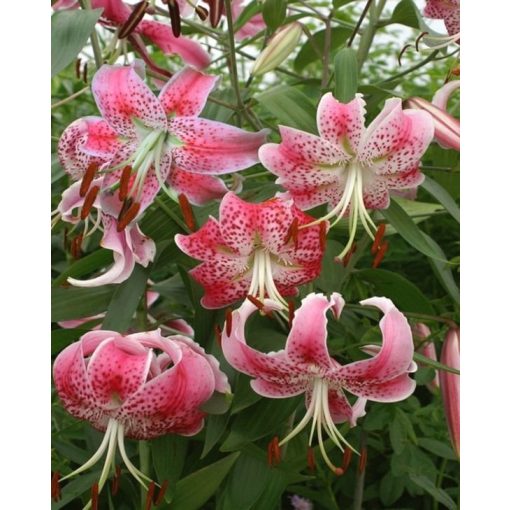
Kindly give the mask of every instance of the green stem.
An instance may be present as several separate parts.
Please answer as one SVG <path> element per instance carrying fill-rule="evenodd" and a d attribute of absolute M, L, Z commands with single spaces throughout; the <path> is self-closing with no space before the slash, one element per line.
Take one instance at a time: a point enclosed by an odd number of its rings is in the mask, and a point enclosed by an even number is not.
<path fill-rule="evenodd" d="M 361 472 L 358 466 L 356 474 L 355 492 L 354 493 L 353 510 L 362 510 L 363 495 L 364 489 L 364 482 L 365 478 L 366 466 Z M 361 431 L 360 438 L 360 453 L 366 446 L 366 435 L 365 431 Z"/>
<path fill-rule="evenodd" d="M 96 69 L 99 69 L 103 63 L 102 54 L 98 37 L 95 26 L 90 35 L 94 58 L 96 65 Z M 82 9 L 87 10 L 91 10 L 92 8 L 90 0 L 79 0 L 80 5 Z"/>
<path fill-rule="evenodd" d="M 331 19 L 333 15 L 333 11 L 331 11 L 329 16 L 325 20 L 325 34 L 324 47 L 322 61 L 323 69 L 322 73 L 321 88 L 323 92 L 324 92 L 328 84 L 329 78 L 329 65 L 331 42 Z"/>
<path fill-rule="evenodd" d="M 145 440 L 140 440 L 138 444 L 139 451 L 140 465 L 140 471 L 147 475 L 150 471 L 150 452 L 149 443 Z M 147 495 L 147 492 L 142 485 L 141 488 L 141 508 L 145 508 L 145 504 Z"/>
<path fill-rule="evenodd" d="M 441 488 L 443 478 L 445 469 L 448 461 L 447 459 L 443 459 L 440 468 L 437 478 L 436 485 L 437 488 Z M 438 510 L 438 502 L 435 498 L 433 504 L 433 510 Z"/>
<path fill-rule="evenodd" d="M 349 39 L 347 45 L 349 48 L 352 44 L 356 35 L 357 34 L 364 19 L 372 2 L 372 0 L 367 0 L 367 2 L 354 29 L 352 34 Z"/>
<path fill-rule="evenodd" d="M 359 69 L 361 69 L 367 57 L 377 29 L 377 24 L 386 3 L 386 0 L 379 0 L 379 4 L 371 3 L 370 5 L 369 22 L 361 38 L 358 50 L 358 61 Z"/>
<path fill-rule="evenodd" d="M 158 197 L 156 197 L 155 201 L 160 208 L 184 231 L 189 234 L 191 231 L 186 224 L 182 221 L 180 217 L 173 212 L 170 207 L 169 208 L 162 199 Z"/>
<path fill-rule="evenodd" d="M 52 104 L 51 109 L 61 106 L 71 101 L 85 92 L 89 90 L 90 86 L 87 86 L 65 98 Z"/>
<path fill-rule="evenodd" d="M 365 255 L 365 251 L 371 241 L 371 239 L 367 233 L 361 240 L 357 245 L 356 250 L 349 261 L 349 262 L 340 276 L 338 282 L 337 281 L 339 291 L 342 291 L 343 289 L 344 282 L 346 282 L 348 278 L 353 271 L 357 263 L 362 256 Z"/>

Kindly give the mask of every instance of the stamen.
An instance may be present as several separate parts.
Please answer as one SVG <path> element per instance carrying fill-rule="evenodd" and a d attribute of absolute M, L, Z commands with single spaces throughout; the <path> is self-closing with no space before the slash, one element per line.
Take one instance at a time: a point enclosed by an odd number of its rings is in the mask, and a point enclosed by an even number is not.
<path fill-rule="evenodd" d="M 127 197 L 129 189 L 129 185 L 132 169 L 131 165 L 127 165 L 123 170 L 120 178 L 119 195 L 119 200 L 124 201 Z"/>
<path fill-rule="evenodd" d="M 99 192 L 100 188 L 98 185 L 92 187 L 86 196 L 81 210 L 80 217 L 81 220 L 85 220 L 89 215 L 93 206 L 95 200 Z"/>
<path fill-rule="evenodd" d="M 307 452 L 307 465 L 308 467 L 311 471 L 315 471 L 316 469 L 315 457 L 314 450 L 311 446 L 309 446 Z"/>
<path fill-rule="evenodd" d="M 423 32 L 416 38 L 415 43 L 415 47 L 417 52 L 419 52 L 419 43 L 423 37 L 427 36 L 430 33 L 426 31 L 424 32 Z"/>
<path fill-rule="evenodd" d="M 157 506 L 163 501 L 165 494 L 168 488 L 169 483 L 168 480 L 164 480 L 162 483 L 157 496 L 155 500 L 154 499 L 154 504 Z"/>
<path fill-rule="evenodd" d="M 196 6 L 195 9 L 196 14 L 197 14 L 202 21 L 205 21 L 207 18 L 209 14 L 208 10 L 205 8 L 201 6 Z"/>
<path fill-rule="evenodd" d="M 373 243 L 371 247 L 371 254 L 374 255 L 376 254 L 380 247 L 382 239 L 383 239 L 386 227 L 387 226 L 383 223 L 378 226 Z"/>
<path fill-rule="evenodd" d="M 118 464 L 115 469 L 115 474 L 112 480 L 111 488 L 111 492 L 112 496 L 115 496 L 118 492 L 120 485 L 121 468 Z"/>
<path fill-rule="evenodd" d="M 192 231 L 196 231 L 196 224 L 191 205 L 187 197 L 183 194 L 179 194 L 178 197 L 179 204 L 183 215 L 184 220 L 188 228 Z"/>
<path fill-rule="evenodd" d="M 130 222 L 135 218 L 139 211 L 141 206 L 140 202 L 136 202 L 127 208 L 127 209 L 121 217 L 122 211 L 119 215 L 117 227 L 117 232 L 123 231 Z"/>
<path fill-rule="evenodd" d="M 81 58 L 77 58 L 75 64 L 75 74 L 77 79 L 80 79 L 81 75 L 80 70 L 81 62 Z"/>
<path fill-rule="evenodd" d="M 294 317 L 295 313 L 295 304 L 293 301 L 289 301 L 288 304 L 288 325 L 290 330 L 292 327 Z"/>
<path fill-rule="evenodd" d="M 321 250 L 325 250 L 326 246 L 327 236 L 327 223 L 324 221 L 319 224 L 320 228 L 319 233 L 319 238 L 320 246 Z"/>
<path fill-rule="evenodd" d="M 217 343 L 220 348 L 221 346 L 221 338 L 222 332 L 220 326 L 217 324 L 215 324 L 214 328 L 215 334 L 215 338 Z"/>
<path fill-rule="evenodd" d="M 263 311 L 264 309 L 264 304 L 258 299 L 254 296 L 248 294 L 246 297 L 250 302 L 256 306 L 259 310 Z"/>
<path fill-rule="evenodd" d="M 58 502 L 61 498 L 60 486 L 59 482 L 60 474 L 58 471 L 55 471 L 52 476 L 51 483 L 51 497 L 53 501 Z"/>
<path fill-rule="evenodd" d="M 388 249 L 389 245 L 389 244 L 386 240 L 379 248 L 379 249 L 374 259 L 372 264 L 372 268 L 377 268 L 383 260 L 384 256 Z"/>
<path fill-rule="evenodd" d="M 272 440 L 268 443 L 267 448 L 267 463 L 269 467 L 272 467 L 273 465 L 273 444 Z"/>
<path fill-rule="evenodd" d="M 226 309 L 225 314 L 225 327 L 227 336 L 229 337 L 231 336 L 232 328 L 232 310 L 230 307 Z"/>
<path fill-rule="evenodd" d="M 294 218 L 289 228 L 288 232 L 283 241 L 285 245 L 286 244 L 291 240 L 292 240 L 294 244 L 294 248 L 297 249 L 298 247 L 298 218 Z"/>
<path fill-rule="evenodd" d="M 168 0 L 168 8 L 171 24 L 172 31 L 173 35 L 177 38 L 181 35 L 181 24 L 180 11 L 178 3 L 174 0 Z"/>
<path fill-rule="evenodd" d="M 361 453 L 358 466 L 358 471 L 360 474 L 364 472 L 366 466 L 367 458 L 367 451 L 366 447 L 361 448 Z"/>
<path fill-rule="evenodd" d="M 144 510 L 151 510 L 154 495 L 155 489 L 155 484 L 152 480 L 149 485 L 146 497 L 145 503 Z"/>
<path fill-rule="evenodd" d="M 82 182 L 80 186 L 79 194 L 82 199 L 86 195 L 98 169 L 100 165 L 96 162 L 92 162 L 88 167 L 82 179 Z"/>
<path fill-rule="evenodd" d="M 88 64 L 87 61 L 84 65 L 83 70 L 83 81 L 86 85 L 88 82 L 87 78 L 88 68 Z"/>
<path fill-rule="evenodd" d="M 83 236 L 84 235 L 80 234 L 74 238 L 71 243 L 71 256 L 74 258 L 72 259 L 76 259 L 80 258 L 81 252 L 81 245 L 83 240 Z"/>
<path fill-rule="evenodd" d="M 274 455 L 275 465 L 280 463 L 281 461 L 281 452 L 279 444 L 278 436 L 274 436 L 273 441 L 272 439 L 273 445 Z"/>
<path fill-rule="evenodd" d="M 403 55 L 407 49 L 412 47 L 412 45 L 410 44 L 406 44 L 402 49 L 397 57 L 398 62 L 399 66 L 402 66 L 402 62 L 401 61 Z"/>
<path fill-rule="evenodd" d="M 349 263 L 352 256 L 356 251 L 357 249 L 357 243 L 354 242 L 350 249 L 344 257 L 343 257 L 341 261 L 343 266 L 346 267 Z"/>
<path fill-rule="evenodd" d="M 141 21 L 149 5 L 149 1 L 142 1 L 135 5 L 133 10 L 124 24 L 120 29 L 118 36 L 119 39 L 123 39 L 127 37 L 132 34 L 138 25 Z"/>
<path fill-rule="evenodd" d="M 344 472 L 346 472 L 350 464 L 352 456 L 352 450 L 348 447 L 347 447 L 344 452 L 343 460 L 342 464 L 342 468 Z"/>
<path fill-rule="evenodd" d="M 92 485 L 91 492 L 91 510 L 98 510 L 99 506 L 98 507 L 99 499 L 99 486 L 97 482 Z"/>

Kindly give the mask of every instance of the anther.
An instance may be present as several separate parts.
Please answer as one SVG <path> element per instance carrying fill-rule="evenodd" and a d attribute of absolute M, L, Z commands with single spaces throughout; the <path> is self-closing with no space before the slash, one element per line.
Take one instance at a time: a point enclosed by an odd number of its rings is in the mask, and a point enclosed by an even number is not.
<path fill-rule="evenodd" d="M 120 485 L 121 468 L 118 464 L 115 469 L 115 474 L 112 480 L 111 487 L 111 492 L 112 496 L 115 496 L 118 492 Z"/>
<path fill-rule="evenodd" d="M 315 471 L 316 469 L 315 457 L 314 450 L 312 447 L 308 447 L 307 454 L 307 464 L 308 468 L 312 471 Z"/>
<path fill-rule="evenodd" d="M 176 0 L 168 0 L 168 9 L 171 23 L 172 33 L 176 38 L 180 36 L 181 32 L 181 22 L 179 6 Z"/>
<path fill-rule="evenodd" d="M 279 440 L 277 436 L 275 436 L 272 441 L 273 443 L 273 453 L 275 464 L 276 465 L 280 463 L 281 461 L 281 450 L 279 444 Z"/>
<path fill-rule="evenodd" d="M 142 1 L 135 5 L 133 10 L 124 24 L 120 29 L 118 36 L 120 40 L 121 39 L 125 38 L 132 34 L 138 25 L 141 21 L 149 5 L 149 1 Z"/>
<path fill-rule="evenodd" d="M 367 450 L 364 446 L 364 448 L 362 448 L 358 466 L 358 471 L 360 474 L 364 472 L 366 466 L 367 458 Z"/>
<path fill-rule="evenodd" d="M 152 480 L 149 485 L 146 497 L 145 503 L 144 510 L 151 510 L 156 485 Z"/>
<path fill-rule="evenodd" d="M 320 246 L 321 250 L 325 250 L 326 246 L 327 234 L 327 223 L 324 221 L 319 224 L 320 229 L 319 230 L 319 238 Z"/>
<path fill-rule="evenodd" d="M 134 203 L 125 210 L 124 214 L 120 214 L 118 220 L 117 228 L 117 232 L 123 231 L 130 222 L 135 218 L 138 213 L 140 209 L 140 203 Z"/>
<path fill-rule="evenodd" d="M 272 440 L 268 443 L 267 448 L 267 463 L 269 467 L 272 467 L 273 465 L 273 442 Z"/>
<path fill-rule="evenodd" d="M 371 249 L 371 255 L 375 255 L 379 248 L 385 232 L 386 227 L 387 226 L 383 223 L 378 226 Z"/>
<path fill-rule="evenodd" d="M 132 169 L 131 165 L 127 165 L 123 170 L 120 179 L 119 184 L 120 182 L 119 189 L 119 200 L 124 201 L 127 197 Z"/>
<path fill-rule="evenodd" d="M 387 241 L 380 246 L 378 251 L 374 258 L 372 265 L 372 268 L 377 268 L 383 260 L 384 256 L 388 249 L 389 245 Z"/>
<path fill-rule="evenodd" d="M 85 198 L 81 211 L 80 215 L 80 219 L 83 220 L 88 217 L 93 206 L 95 200 L 99 192 L 100 187 L 96 185 L 91 188 Z"/>
<path fill-rule="evenodd" d="M 193 232 L 196 228 L 196 224 L 191 205 L 187 197 L 183 194 L 179 194 L 178 199 L 179 203 L 183 216 L 185 222 L 188 228 Z"/>
<path fill-rule="evenodd" d="M 80 197 L 85 197 L 99 167 L 98 163 L 92 162 L 88 167 L 82 179 L 79 192 Z"/>
<path fill-rule="evenodd" d="M 60 473 L 57 471 L 55 471 L 52 476 L 51 483 L 51 497 L 53 501 L 57 502 L 61 499 L 60 488 L 59 480 L 60 478 Z"/>
<path fill-rule="evenodd" d="M 81 58 L 77 58 L 76 62 L 75 63 L 75 74 L 77 79 L 80 79 L 81 75 L 80 70 L 81 62 Z"/>
<path fill-rule="evenodd" d="M 246 298 L 260 310 L 264 310 L 264 305 L 259 299 L 254 296 L 248 294 L 246 297 Z"/>
<path fill-rule="evenodd" d="M 429 35 L 429 33 L 425 31 L 420 34 L 415 41 L 415 45 L 416 51 L 419 51 L 419 43 L 424 36 Z"/>
<path fill-rule="evenodd" d="M 70 248 L 72 258 L 77 260 L 80 256 L 81 252 L 81 246 L 83 239 L 83 234 L 80 234 L 72 240 L 71 245 L 71 250 Z"/>
<path fill-rule="evenodd" d="M 401 59 L 403 55 L 408 48 L 412 47 L 412 45 L 410 44 L 406 44 L 402 49 L 399 54 L 397 58 L 399 66 L 402 66 Z"/>
<path fill-rule="evenodd" d="M 215 337 L 216 341 L 219 347 L 221 347 L 221 340 L 222 332 L 220 326 L 217 324 L 216 323 L 214 327 Z"/>
<path fill-rule="evenodd" d="M 350 249 L 342 259 L 342 264 L 345 268 L 348 265 L 352 256 L 356 251 L 357 247 L 357 244 L 354 242 Z"/>
<path fill-rule="evenodd" d="M 232 330 L 232 310 L 230 307 L 226 309 L 225 314 L 225 327 L 227 336 L 230 337 Z"/>
<path fill-rule="evenodd" d="M 83 81 L 86 85 L 88 82 L 87 78 L 88 68 L 88 64 L 87 61 L 84 65 L 83 70 Z"/>
<path fill-rule="evenodd" d="M 290 330 L 292 327 L 294 317 L 295 313 L 295 304 L 293 301 L 289 301 L 288 304 L 288 325 Z"/>
<path fill-rule="evenodd" d="M 97 482 L 92 485 L 91 492 L 91 510 L 98 510 L 99 506 L 99 489 L 98 484 Z"/>
<path fill-rule="evenodd" d="M 205 8 L 201 6 L 196 6 L 195 9 L 196 14 L 197 14 L 202 21 L 205 21 L 207 18 L 209 14 L 208 10 Z"/>
<path fill-rule="evenodd" d="M 335 467 L 334 474 L 337 476 L 342 476 L 344 473 L 345 472 L 343 468 L 341 467 Z"/>
<path fill-rule="evenodd" d="M 348 447 L 346 447 L 344 451 L 342 466 L 343 471 L 346 472 L 350 464 L 352 456 L 352 450 Z"/>
<path fill-rule="evenodd" d="M 224 0 L 206 0 L 210 8 L 210 21 L 212 28 L 216 28 L 219 23 L 222 14 L 224 9 Z"/>
<path fill-rule="evenodd" d="M 157 507 L 163 500 L 166 492 L 168 488 L 169 483 L 168 480 L 164 480 L 162 483 L 157 495 L 154 500 L 154 503 Z"/>
<path fill-rule="evenodd" d="M 297 249 L 298 247 L 298 218 L 294 218 L 284 239 L 284 244 L 286 244 L 290 241 L 292 240 L 294 244 L 294 248 Z"/>

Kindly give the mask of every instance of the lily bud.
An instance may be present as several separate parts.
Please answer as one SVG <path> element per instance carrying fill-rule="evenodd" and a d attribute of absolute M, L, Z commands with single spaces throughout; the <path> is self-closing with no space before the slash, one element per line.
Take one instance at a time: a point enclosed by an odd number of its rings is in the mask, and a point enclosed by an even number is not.
<path fill-rule="evenodd" d="M 442 148 L 460 150 L 460 121 L 439 107 L 420 97 L 413 97 L 404 102 L 406 108 L 422 110 L 428 112 L 432 117 L 434 124 L 434 138 Z"/>
<path fill-rule="evenodd" d="M 440 370 L 440 385 L 444 404 L 445 414 L 453 448 L 459 457 L 460 455 L 460 376 L 452 373 Z M 460 330 L 453 328 L 448 331 L 441 353 L 441 363 L 455 369 L 460 369 Z"/>
<path fill-rule="evenodd" d="M 418 351 L 421 355 L 422 354 L 433 361 L 437 361 L 437 356 L 435 346 L 433 341 L 429 341 L 422 344 Z M 412 329 L 413 333 L 420 341 L 424 341 L 431 335 L 431 331 L 425 324 L 421 323 L 416 323 Z M 439 376 L 437 372 L 438 371 L 434 371 L 435 375 L 433 379 L 426 385 L 429 390 L 433 393 L 439 389 Z"/>
<path fill-rule="evenodd" d="M 280 28 L 270 40 L 266 47 L 255 61 L 251 74 L 254 76 L 262 75 L 274 69 L 282 63 L 290 54 L 294 50 L 298 43 L 303 31 L 302 26 L 299 22 L 294 22 Z"/>

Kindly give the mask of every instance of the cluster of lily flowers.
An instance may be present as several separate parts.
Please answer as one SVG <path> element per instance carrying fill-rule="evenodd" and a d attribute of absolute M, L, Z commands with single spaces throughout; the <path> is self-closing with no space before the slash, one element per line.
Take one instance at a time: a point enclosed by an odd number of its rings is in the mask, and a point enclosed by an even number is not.
<path fill-rule="evenodd" d="M 153 39 L 163 49 L 180 54 L 188 64 L 163 84 L 157 97 L 145 82 L 143 65 L 102 65 L 95 74 L 90 87 L 101 115 L 80 118 L 67 127 L 59 140 L 58 151 L 61 164 L 74 183 L 64 192 L 55 217 L 81 228 L 80 241 L 99 230 L 103 232 L 101 246 L 113 252 L 113 265 L 90 280 L 67 279 L 73 286 L 90 287 L 126 281 L 137 263 L 145 267 L 154 260 L 156 244 L 139 229 L 140 218 L 162 190 L 179 203 L 200 206 L 221 199 L 218 218 L 211 217 L 195 233 L 175 235 L 175 243 L 185 254 L 202 262 L 189 273 L 205 289 L 201 305 L 210 309 L 241 305 L 227 311 L 220 344 L 227 363 L 252 378 L 251 389 L 266 398 L 284 398 L 304 394 L 305 412 L 290 434 L 270 446 L 277 449 L 309 427 L 309 447 L 317 436 L 319 449 L 327 466 L 338 475 L 344 471 L 332 461 L 323 441 L 326 435 L 342 451 L 355 451 L 336 426 L 346 421 L 352 428 L 365 413 L 366 402 L 398 402 L 414 392 L 413 336 L 407 320 L 388 298 L 374 297 L 360 303 L 381 311 L 382 346 L 365 346 L 369 358 L 343 366 L 329 354 L 327 344 L 328 313 L 338 320 L 345 304 L 341 295 L 308 294 L 296 310 L 289 298 L 298 294 L 298 287 L 319 277 L 329 229 L 342 219 L 348 217 L 349 235 L 339 260 L 351 252 L 359 223 L 379 248 L 381 230 L 369 212 L 388 207 L 391 194 L 414 189 L 424 180 L 418 163 L 434 138 L 445 146 L 458 148 L 458 121 L 446 113 L 446 100 L 456 85 L 439 92 L 435 105 L 413 97 L 404 109 L 401 98 L 389 98 L 378 116 L 365 128 L 365 101 L 360 94 L 344 105 L 328 93 L 321 97 L 317 112 L 317 135 L 280 125 L 280 143 L 267 143 L 268 130 L 252 132 L 199 116 L 219 78 L 200 71 L 208 62 L 192 42 L 169 32 L 170 28 L 154 21 L 139 21 L 133 31 Z M 134 465 L 127 455 L 123 438 L 150 439 L 165 434 L 196 435 L 203 427 L 206 414 L 201 408 L 215 393 L 230 394 L 230 385 L 217 360 L 192 339 L 194 331 L 182 320 L 152 331 L 124 335 L 101 329 L 92 330 L 60 353 L 54 364 L 54 383 L 64 407 L 76 418 L 87 420 L 105 436 L 96 453 L 82 466 L 60 480 L 68 479 L 95 465 L 106 453 L 106 461 L 86 509 L 98 504 L 97 498 L 113 468 L 117 448 L 130 474 L 153 495 L 157 485 Z M 285 191 L 262 203 L 246 203 L 219 177 L 247 169 L 260 162 L 274 176 Z M 255 350 L 245 338 L 246 323 L 255 312 L 270 316 L 275 313 L 287 319 L 290 329 L 284 350 L 266 353 Z M 123 27 L 133 11 L 120 1 L 92 1 L 92 7 L 103 7 L 102 24 Z M 329 212 L 317 219 L 304 211 L 326 204 Z M 257 18 L 247 30 L 251 35 L 262 28 Z M 59 474 L 52 485 L 53 497 L 59 496 Z M 60 0 L 58 7 L 74 8 L 74 2 Z M 163 499 L 164 483 L 156 499 Z M 346 391 L 357 399 L 349 400 Z"/>

